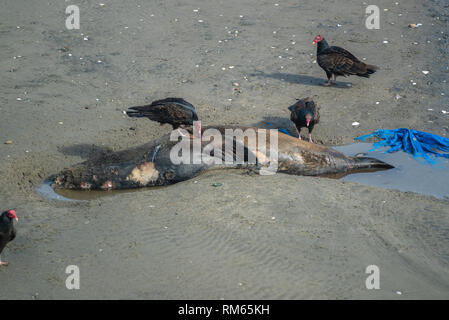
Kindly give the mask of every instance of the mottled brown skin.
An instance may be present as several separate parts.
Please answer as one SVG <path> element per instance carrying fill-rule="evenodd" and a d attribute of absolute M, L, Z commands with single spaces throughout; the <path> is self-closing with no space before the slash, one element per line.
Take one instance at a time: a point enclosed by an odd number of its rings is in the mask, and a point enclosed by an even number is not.
<path fill-rule="evenodd" d="M 315 124 L 318 124 L 320 119 L 319 109 L 315 103 L 311 98 L 307 97 L 308 98 L 298 100 L 296 103 L 288 108 L 291 112 L 290 120 L 294 123 L 298 131 L 299 139 L 301 139 L 301 129 L 305 127 L 308 128 L 309 134 L 308 136 L 309 142 L 313 142 L 311 136 L 311 134 Z M 306 120 L 309 119 L 309 122 Z"/>
<path fill-rule="evenodd" d="M 217 168 L 250 168 L 259 170 L 269 166 L 269 158 L 267 154 L 270 144 L 270 136 L 267 132 L 266 149 L 254 148 L 245 138 L 243 141 L 233 140 L 234 148 L 230 151 L 232 157 L 236 160 L 235 151 L 240 144 L 244 150 L 244 158 L 241 164 L 221 165 L 212 164 L 203 162 L 199 164 L 173 164 L 170 159 L 170 150 L 178 142 L 170 140 L 168 134 L 154 141 L 135 148 L 109 154 L 80 164 L 74 167 L 66 169 L 59 173 L 54 180 L 56 187 L 68 189 L 89 190 L 123 189 L 167 185 L 190 179 L 207 170 Z M 385 170 L 393 167 L 383 162 L 372 158 L 360 158 L 348 157 L 335 150 L 298 139 L 278 132 L 278 172 L 297 175 L 320 176 L 341 175 L 369 170 Z M 245 130 L 250 127 L 215 127 L 224 137 L 225 129 L 234 129 L 238 128 Z M 220 144 L 225 152 L 225 141 L 214 141 L 214 143 Z M 210 141 L 201 143 L 202 152 Z M 214 155 L 224 160 L 224 154 Z M 252 163 L 248 161 L 252 157 L 257 160 Z M 189 142 L 193 142 L 191 134 Z M 262 129 L 252 128 L 257 131 Z"/>
<path fill-rule="evenodd" d="M 319 35 L 314 38 L 313 44 L 317 43 L 317 63 L 326 73 L 328 80 L 324 85 L 328 86 L 331 85 L 331 79 L 332 75 L 335 83 L 336 81 L 336 77 L 341 76 L 358 75 L 356 76 L 369 78 L 370 74 L 376 73 L 377 67 L 373 65 L 365 64 L 348 51 L 340 47 L 334 46 L 329 46 L 325 39 Z"/>
<path fill-rule="evenodd" d="M 151 120 L 159 122 L 161 124 L 171 124 L 174 130 L 184 125 L 191 126 L 194 121 L 198 121 L 198 117 L 195 110 L 194 106 L 181 98 L 166 98 L 166 99 L 154 101 L 149 105 L 132 107 L 125 113 L 131 117 L 145 117 Z"/>

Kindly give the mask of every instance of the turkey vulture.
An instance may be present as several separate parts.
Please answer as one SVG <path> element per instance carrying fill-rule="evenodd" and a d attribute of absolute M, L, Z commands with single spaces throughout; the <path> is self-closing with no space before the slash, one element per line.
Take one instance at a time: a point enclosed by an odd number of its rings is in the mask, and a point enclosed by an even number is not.
<path fill-rule="evenodd" d="M 313 44 L 318 43 L 317 48 L 317 62 L 321 68 L 325 71 L 329 82 L 322 84 L 326 86 L 331 86 L 331 77 L 333 74 L 334 82 L 336 82 L 336 76 L 342 76 L 355 75 L 367 78 L 377 70 L 376 66 L 363 63 L 348 51 L 340 47 L 334 46 L 329 46 L 325 39 L 319 35 L 314 38 Z"/>
<path fill-rule="evenodd" d="M 291 116 L 290 118 L 292 122 L 294 122 L 299 134 L 299 139 L 301 139 L 301 128 L 306 127 L 308 128 L 309 132 L 308 136 L 309 142 L 313 142 L 311 137 L 311 133 L 313 129 L 315 124 L 319 123 L 320 116 L 319 113 L 319 109 L 316 105 L 313 100 L 308 97 L 298 101 L 293 105 L 288 108 L 291 112 Z"/>
<path fill-rule="evenodd" d="M 181 98 L 165 98 L 167 99 L 158 100 L 153 102 L 149 105 L 142 106 L 130 107 L 126 113 L 129 117 L 145 117 L 151 120 L 159 122 L 161 125 L 167 123 L 172 125 L 173 129 L 177 129 L 186 125 L 191 127 L 196 120 L 195 127 L 201 134 L 201 125 L 198 120 L 198 116 L 193 105 Z"/>
<path fill-rule="evenodd" d="M 0 216 L 0 256 L 7 243 L 13 240 L 16 236 L 16 230 L 14 227 L 12 219 L 18 220 L 15 210 L 10 210 L 3 212 Z M 8 266 L 8 262 L 2 262 L 1 259 L 1 255 L 0 258 L 0 266 L 5 265 L 3 266 Z"/>

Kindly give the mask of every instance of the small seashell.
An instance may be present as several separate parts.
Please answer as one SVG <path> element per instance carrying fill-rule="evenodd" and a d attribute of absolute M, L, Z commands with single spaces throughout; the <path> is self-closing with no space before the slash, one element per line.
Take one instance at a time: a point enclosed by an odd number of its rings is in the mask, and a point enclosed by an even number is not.
<path fill-rule="evenodd" d="M 426 75 L 430 72 L 426 70 L 423 70 L 422 73 Z"/>
<path fill-rule="evenodd" d="M 5 144 L 13 144 L 13 141 L 12 140 L 9 140 L 5 141 Z"/>
<path fill-rule="evenodd" d="M 358 122 L 353 122 L 352 125 L 354 127 L 356 127 L 360 125 L 360 123 Z"/>

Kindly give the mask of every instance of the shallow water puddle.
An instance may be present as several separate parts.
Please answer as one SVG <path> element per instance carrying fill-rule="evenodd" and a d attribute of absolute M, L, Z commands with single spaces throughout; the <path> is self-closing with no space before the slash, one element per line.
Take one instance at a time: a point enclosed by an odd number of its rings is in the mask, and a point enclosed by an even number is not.
<path fill-rule="evenodd" d="M 392 153 L 383 153 L 389 148 L 382 148 L 369 152 L 373 147 L 373 143 L 357 143 L 333 148 L 349 156 L 355 156 L 362 153 L 364 156 L 376 158 L 396 167 L 390 170 L 365 173 L 356 173 L 345 176 L 342 180 L 347 181 L 356 182 L 361 184 L 403 191 L 409 191 L 432 196 L 439 198 L 449 198 L 449 159 L 443 158 L 438 158 L 435 165 L 428 164 L 423 158 L 416 158 L 404 152 L 400 151 Z"/>
<path fill-rule="evenodd" d="M 52 188 L 53 181 L 47 180 L 38 187 L 36 188 L 36 192 L 43 197 L 51 200 L 66 201 L 84 201 L 96 199 L 103 197 L 126 193 L 135 192 L 140 192 L 157 189 L 163 187 L 154 187 L 142 188 L 119 190 L 112 190 L 108 191 L 94 190 L 87 191 L 77 190 L 56 189 Z"/>

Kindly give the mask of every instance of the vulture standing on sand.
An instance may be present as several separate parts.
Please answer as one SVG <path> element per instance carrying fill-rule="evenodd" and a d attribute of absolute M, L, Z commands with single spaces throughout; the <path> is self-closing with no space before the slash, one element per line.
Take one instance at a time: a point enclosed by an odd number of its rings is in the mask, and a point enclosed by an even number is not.
<path fill-rule="evenodd" d="M 340 47 L 334 46 L 329 46 L 325 39 L 319 35 L 314 38 L 313 44 L 317 44 L 317 62 L 321 68 L 325 71 L 329 82 L 322 84 L 326 86 L 331 86 L 331 78 L 332 74 L 335 82 L 337 76 L 342 76 L 355 75 L 367 78 L 377 70 L 376 66 L 363 63 L 348 51 Z"/>
<path fill-rule="evenodd" d="M 192 126 L 194 121 L 198 121 L 195 124 L 195 129 L 201 134 L 201 125 L 198 120 L 198 116 L 193 105 L 181 98 L 167 98 L 165 99 L 155 101 L 148 105 L 132 107 L 127 110 L 126 113 L 129 117 L 145 117 L 151 120 L 159 122 L 161 125 L 167 123 L 172 125 L 173 129 L 177 129 L 184 126 Z"/>
<path fill-rule="evenodd" d="M 18 220 L 15 210 L 10 210 L 3 212 L 0 216 L 0 255 L 7 244 L 9 242 L 13 240 L 16 236 L 16 230 L 13 224 L 13 219 Z M 7 266 L 9 262 L 2 262 L 1 257 L 0 257 L 0 266 Z"/>
<path fill-rule="evenodd" d="M 308 128 L 309 132 L 308 136 L 309 142 L 313 142 L 311 136 L 312 131 L 315 124 L 319 123 L 320 116 L 319 113 L 319 109 L 316 105 L 313 100 L 308 97 L 298 101 L 293 105 L 288 108 L 291 112 L 291 116 L 290 118 L 292 122 L 294 122 L 299 134 L 299 139 L 301 139 L 301 128 L 306 127 Z"/>

